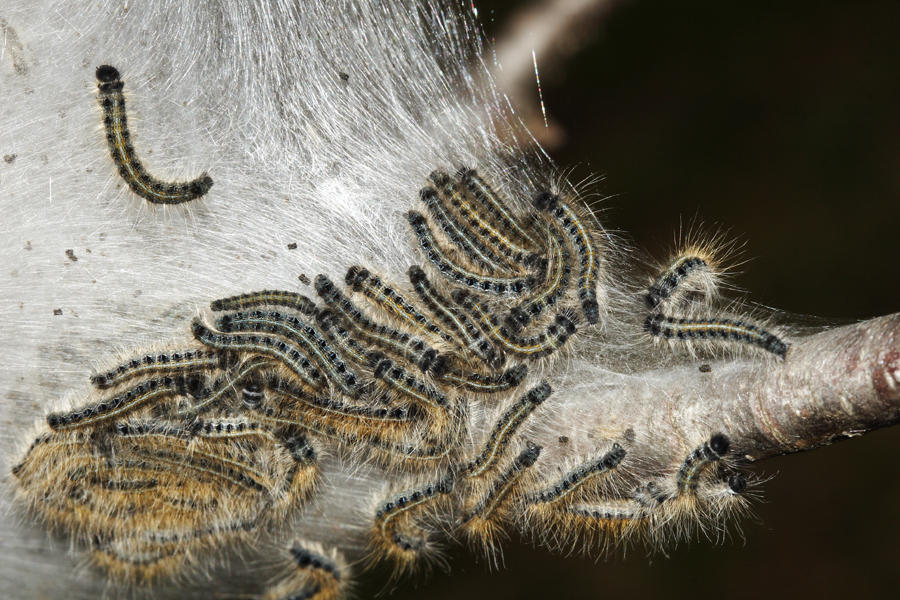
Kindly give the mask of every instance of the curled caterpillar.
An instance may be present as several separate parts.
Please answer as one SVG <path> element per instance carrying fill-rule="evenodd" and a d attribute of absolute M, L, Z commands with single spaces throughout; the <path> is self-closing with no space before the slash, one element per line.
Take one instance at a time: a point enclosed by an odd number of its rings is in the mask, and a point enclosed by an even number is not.
<path fill-rule="evenodd" d="M 149 174 L 134 149 L 128 124 L 123 90 L 124 84 L 117 69 L 109 65 L 102 65 L 96 69 L 96 77 L 98 81 L 99 101 L 104 114 L 104 124 L 111 157 L 123 179 L 134 193 L 154 204 L 179 204 L 191 201 L 204 196 L 213 185 L 213 179 L 204 173 L 194 180 L 186 182 L 168 182 L 160 180 Z"/>

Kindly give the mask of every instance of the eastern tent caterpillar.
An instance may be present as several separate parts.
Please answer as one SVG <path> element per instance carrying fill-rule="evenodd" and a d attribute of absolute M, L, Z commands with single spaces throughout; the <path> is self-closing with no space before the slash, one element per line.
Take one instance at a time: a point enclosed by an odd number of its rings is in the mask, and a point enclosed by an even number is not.
<path fill-rule="evenodd" d="M 401 407 L 390 407 L 366 404 L 349 404 L 324 396 L 314 396 L 286 381 L 273 377 L 267 383 L 268 387 L 292 400 L 293 406 L 305 405 L 314 410 L 325 414 L 329 414 L 339 417 L 347 417 L 355 419 L 368 419 L 380 421 L 387 421 L 403 422 L 408 421 L 416 416 L 414 411 Z"/>
<path fill-rule="evenodd" d="M 103 389 L 112 387 L 133 378 L 151 373 L 164 372 L 186 372 L 213 369 L 221 365 L 221 353 L 202 350 L 186 350 L 146 355 L 140 358 L 134 358 L 106 372 L 92 375 L 90 379 L 91 383 L 98 388 Z"/>
<path fill-rule="evenodd" d="M 269 305 L 290 308 L 307 315 L 316 315 L 317 307 L 313 301 L 304 295 L 294 292 L 278 290 L 262 290 L 262 291 L 243 294 L 215 300 L 209 305 L 212 311 L 233 311 Z"/>
<path fill-rule="evenodd" d="M 732 319 L 699 319 L 670 317 L 655 312 L 646 318 L 643 329 L 655 337 L 661 337 L 674 341 L 690 342 L 697 339 L 714 341 L 733 342 L 753 345 L 784 359 L 789 345 L 773 334 L 755 325 Z"/>
<path fill-rule="evenodd" d="M 626 451 L 618 443 L 614 443 L 611 449 L 599 458 L 578 467 L 568 473 L 560 480 L 552 486 L 539 492 L 532 497 L 532 502 L 549 503 L 560 503 L 571 499 L 573 494 L 588 482 L 616 468 L 626 455 Z"/>
<path fill-rule="evenodd" d="M 460 370 L 451 369 L 441 377 L 443 381 L 475 393 L 492 394 L 509 390 L 518 386 L 524 379 L 528 372 L 527 365 L 520 364 L 503 371 L 499 371 L 488 375 L 472 372 L 464 369 Z"/>
<path fill-rule="evenodd" d="M 209 388 L 204 389 L 200 395 L 200 402 L 183 408 L 177 412 L 177 416 L 196 415 L 215 405 L 231 390 L 237 391 L 235 386 L 254 373 L 263 369 L 276 366 L 275 362 L 265 357 L 253 356 L 242 363 L 232 372 L 228 372 L 217 378 Z M 242 397 L 247 398 L 247 392 L 242 389 Z"/>
<path fill-rule="evenodd" d="M 375 552 L 400 560 L 403 567 L 419 558 L 419 552 L 428 544 L 424 538 L 428 535 L 416 525 L 414 516 L 423 505 L 451 492 L 454 486 L 452 476 L 447 476 L 422 488 L 399 494 L 380 506 L 376 512 L 372 534 L 372 544 Z"/>
<path fill-rule="evenodd" d="M 239 334 L 229 335 L 215 332 L 206 327 L 203 323 L 195 319 L 192 323 L 192 331 L 196 339 L 205 345 L 221 350 L 243 351 L 261 354 L 277 359 L 294 373 L 302 381 L 314 388 L 319 388 L 322 383 L 322 375 L 309 361 L 305 354 L 293 344 L 287 341 L 271 336 L 259 334 Z"/>
<path fill-rule="evenodd" d="M 416 330 L 445 341 L 451 341 L 451 337 L 445 333 L 400 294 L 382 281 L 380 277 L 359 266 L 353 266 L 348 269 L 345 281 L 354 291 L 361 292 L 376 305 L 402 322 L 409 328 Z"/>
<path fill-rule="evenodd" d="M 582 311 L 589 324 L 596 324 L 599 320 L 600 315 L 597 295 L 597 287 L 600 275 L 600 257 L 590 230 L 582 217 L 567 203 L 563 201 L 556 195 L 545 192 L 536 195 L 534 199 L 534 206 L 540 210 L 549 212 L 561 224 L 568 235 L 579 256 L 580 266 L 578 281 L 578 294 L 582 307 Z"/>
<path fill-rule="evenodd" d="M 351 335 L 347 328 L 343 326 L 343 320 L 328 308 L 317 313 L 316 320 L 323 334 L 333 343 L 341 348 L 349 359 L 353 361 L 357 366 L 366 366 L 369 362 L 367 350 L 355 339 Z"/>
<path fill-rule="evenodd" d="M 645 297 L 648 307 L 652 310 L 667 302 L 680 287 L 685 279 L 699 273 L 711 270 L 708 262 L 701 257 L 691 254 L 685 254 L 680 256 L 651 284 Z"/>
<path fill-rule="evenodd" d="M 178 89 L 200 119 L 198 129 L 210 134 L 210 143 L 221 150 L 235 202 L 226 207 L 210 203 L 183 215 L 166 211 L 152 212 L 153 219 L 128 220 L 127 211 L 94 211 L 103 202 L 83 181 L 85 169 L 64 164 L 85 141 L 67 144 L 68 135 L 52 135 L 56 122 L 78 130 L 78 69 L 38 68 L 23 84 L 35 90 L 34 102 L 9 103 L 51 112 L 31 120 L 23 107 L 13 106 L 11 116 L 23 115 L 20 157 L 33 156 L 37 142 L 53 139 L 63 160 L 52 160 L 36 172 L 21 161 L 3 171 L 3 189 L 11 198 L 39 197 L 24 193 L 51 179 L 73 191 L 72 200 L 57 195 L 42 226 L 31 218 L 46 203 L 26 202 L 21 208 L 23 219 L 32 221 L 11 238 L 10 249 L 32 238 L 37 252 L 29 251 L 35 275 L 51 274 L 67 261 L 60 250 L 78 242 L 85 229 L 110 231 L 111 242 L 96 253 L 106 251 L 98 288 L 117 290 L 115 303 L 107 306 L 74 268 L 91 267 L 86 254 L 58 282 L 23 273 L 21 290 L 10 280 L 10 296 L 24 296 L 25 309 L 11 313 L 8 327 L 16 340 L 8 363 L 18 372 L 10 389 L 10 431 L 27 425 L 33 406 L 72 379 L 72 370 L 101 344 L 132 346 L 144 334 L 168 336 L 197 299 L 248 291 L 231 285 L 271 277 L 273 282 L 291 280 L 303 269 L 342 275 L 348 264 L 376 260 L 370 265 L 394 273 L 409 265 L 411 248 L 397 248 L 397 227 L 389 215 L 407 201 L 431 168 L 424 161 L 478 157 L 492 173 L 503 174 L 495 189 L 510 190 L 490 211 L 487 196 L 496 197 L 485 183 L 475 190 L 466 184 L 460 194 L 497 231 L 531 251 L 547 251 L 548 264 L 556 251 L 545 234 L 544 221 L 555 222 L 548 214 L 533 216 L 519 210 L 533 183 L 566 177 L 532 146 L 522 150 L 515 142 L 528 141 L 514 122 L 512 131 L 505 126 L 515 115 L 495 103 L 503 97 L 462 65 L 480 55 L 467 51 L 467 42 L 478 37 L 469 25 L 452 19 L 453 7 L 431 3 L 423 11 L 404 0 L 381 10 L 368 1 L 338 12 L 320 3 L 262 3 L 245 20 L 236 11 L 191 9 L 190 3 L 169 3 L 170 10 L 132 8 L 86 28 L 94 16 L 89 9 L 76 16 L 75 25 L 91 36 L 65 29 L 65 19 L 25 19 L 23 26 L 59 24 L 61 36 L 30 32 L 36 50 L 49 43 L 61 59 L 96 56 L 96 44 L 134 39 L 135 58 L 163 88 Z M 695 444 L 685 447 L 683 455 L 672 455 L 681 438 L 701 443 L 710 432 L 696 431 L 704 425 L 743 415 L 740 402 L 717 407 L 713 400 L 735 390 L 732 368 L 743 385 L 757 382 L 772 371 L 752 360 L 735 360 L 726 354 L 713 362 L 714 375 L 700 375 L 686 356 L 659 356 L 640 330 L 644 298 L 633 291 L 637 266 L 626 243 L 608 260 L 616 268 L 596 286 L 601 311 L 610 297 L 610 320 L 597 330 L 584 332 L 562 359 L 529 364 L 535 381 L 546 375 L 564 387 L 517 432 L 491 473 L 463 487 L 440 521 L 448 526 L 464 512 L 473 487 L 481 493 L 513 461 L 526 428 L 549 448 L 539 466 L 545 485 L 553 484 L 573 467 L 570 454 L 611 446 L 614 439 L 641 441 L 627 447 L 635 454 L 599 488 L 609 493 L 610 502 L 627 498 L 633 484 L 665 478 L 667 492 L 675 488 L 675 472 Z M 309 407 L 259 383 L 264 379 L 253 373 L 208 405 L 202 420 L 222 424 L 243 415 L 256 421 L 256 412 L 272 405 L 284 415 L 318 428 L 320 418 L 339 438 L 298 427 L 323 444 L 324 485 L 316 504 L 324 507 L 271 524 L 279 535 L 287 527 L 358 553 L 375 511 L 359 511 L 360 500 L 386 483 L 407 482 L 413 461 L 399 452 L 401 445 L 421 445 L 419 421 L 397 436 L 377 423 L 367 427 L 348 415 L 348 404 Z M 459 391 L 469 409 L 453 415 L 450 439 L 453 456 L 420 472 L 423 481 L 431 480 L 444 465 L 460 469 L 480 450 L 497 417 L 520 396 L 520 391 L 499 394 L 495 399 Z M 33 534 L 20 537 L 12 524 L 0 536 L 23 550 L 21 575 L 7 565 L 15 586 L 44 571 L 66 587 L 66 558 L 58 554 L 44 565 Z M 695 514 L 662 504 L 654 529 L 673 513 L 674 530 L 699 521 L 709 531 L 719 526 L 717 515 L 709 515 L 707 490 L 725 490 L 712 468 L 700 478 Z M 31 311 L 49 313 L 44 295 L 71 295 L 67 315 L 81 309 L 80 326 L 46 325 Z M 310 392 L 272 357 L 251 351 L 229 352 L 243 361 L 263 359 L 267 373 L 316 399 L 329 397 Z M 127 518 L 123 496 L 134 492 L 130 473 L 97 472 L 114 486 L 107 497 L 123 519 Z M 448 373 L 494 377 L 498 371 L 451 353 Z M 396 451 L 385 469 L 378 460 L 367 460 L 372 429 Z M 518 484 L 522 492 L 508 520 L 518 526 L 528 526 L 525 499 L 537 489 Z M 512 305 L 531 299 L 525 295 L 483 303 L 502 324 Z M 139 410 L 189 427 L 194 416 L 172 414 L 169 402 Z M 93 436 L 87 446 L 95 455 L 105 453 L 112 434 L 102 427 L 83 428 Z M 471 264 L 447 240 L 423 208 L 439 245 L 463 265 Z M 361 378 L 372 379 L 365 346 L 355 358 L 341 346 Z M 709 409 L 708 419 L 682 419 L 692 400 L 682 401 L 696 387 L 698 409 Z M 173 56 L 147 57 L 140 40 L 170 40 L 160 48 Z M 454 383 L 445 377 L 425 377 L 456 404 Z M 221 593 L 231 580 L 242 576 L 210 577 L 208 587 L 198 592 Z M 85 537 L 98 531 L 91 525 L 59 527 L 63 535 Z M 192 510 L 195 520 L 223 519 L 208 504 Z M 544 309 L 532 331 L 539 332 L 555 315 L 557 308 Z M 85 595 L 103 584 L 98 577 L 79 577 Z M 258 420 L 277 437 L 291 428 L 288 424 Z M 432 281 L 448 298 L 455 281 L 439 276 Z M 120 291 L 139 279 L 141 288 L 154 293 L 131 296 Z M 222 486 L 222 501 L 254 495 Z M 59 265 L 41 265 L 35 258 L 44 246 Z M 579 255 L 564 233 L 561 248 L 570 251 L 573 271 Z M 241 438 L 240 452 L 249 453 L 262 438 Z M 409 289 L 400 285 L 395 289 L 428 314 Z M 601 231 L 591 218 L 588 225 L 602 254 Z M 335 75 L 339 67 L 355 73 L 346 86 Z M 72 357 L 68 372 L 54 372 L 55 364 Z M 183 478 L 184 485 L 208 489 L 214 486 Z M 395 402 L 387 407 L 418 408 L 417 402 Z M 35 64 L 48 66 L 49 44 Z M 253 549 L 266 551 L 267 541 L 260 535 Z M 175 476 L 169 465 L 156 464 L 156 471 Z M 632 423 L 638 430 L 637 438 L 621 431 Z M 536 294 L 552 279 L 552 263 Z M 182 580 L 173 582 L 168 594 L 179 594 Z M 297 240 L 297 250 L 284 251 L 285 241 Z M 65 90 L 58 101 L 45 95 L 53 90 Z M 217 371 L 228 379 L 240 366 Z M 877 372 L 890 385 L 894 371 Z M 670 422 L 656 406 L 668 403 Z M 445 333 L 452 329 L 436 317 L 432 318 Z M 493 418 L 482 418 L 493 405 L 499 408 Z M 415 333 L 384 314 L 399 330 Z M 510 226 L 501 221 L 508 202 Z M 395 361 L 412 374 L 405 357 Z M 576 300 L 574 289 L 559 304 Z M 582 199 L 565 198 L 576 209 Z M 366 314 L 377 314 L 357 298 Z M 203 372 L 204 386 L 216 378 Z M 593 491 L 595 479 L 578 493 Z M 384 406 L 376 394 L 371 408 Z M 97 339 L 98 332 L 107 332 L 106 342 Z M 672 535 L 665 530 L 654 544 Z M 192 554 L 201 555 L 197 546 L 189 546 Z"/>
<path fill-rule="evenodd" d="M 257 436 L 267 438 L 271 441 L 275 440 L 273 434 L 258 423 L 242 418 L 232 418 L 212 420 L 206 420 L 198 418 L 191 426 L 190 432 L 196 436 L 215 439 L 225 439 Z"/>
<path fill-rule="evenodd" d="M 262 492 L 271 493 L 266 480 L 259 472 L 245 464 L 240 466 L 233 460 L 226 459 L 222 456 L 213 456 L 208 453 L 200 453 L 195 450 L 189 453 L 176 446 L 175 451 L 162 450 L 163 446 L 155 444 L 153 448 L 143 448 L 137 447 L 131 450 L 133 454 L 150 461 L 164 464 L 179 471 L 191 471 L 195 476 L 210 477 L 221 483 L 240 488 L 253 493 Z"/>
<path fill-rule="evenodd" d="M 445 394 L 435 387 L 422 380 L 416 378 L 409 374 L 403 368 L 384 356 L 378 358 L 376 354 L 373 358 L 374 367 L 373 375 L 376 379 L 384 381 L 388 388 L 404 396 L 415 400 L 425 405 L 434 407 L 443 412 L 449 410 L 450 404 Z"/>
<path fill-rule="evenodd" d="M 267 590 L 261 600 L 336 600 L 342 596 L 346 580 L 345 572 L 346 567 L 342 558 L 335 550 L 328 555 L 320 545 L 297 540 L 290 544 L 289 553 L 292 560 L 291 574 Z"/>
<path fill-rule="evenodd" d="M 234 442 L 225 437 L 201 439 L 179 425 L 161 420 L 126 420 L 110 428 L 105 452 L 98 452 L 90 437 L 77 431 L 53 432 L 40 437 L 15 472 L 32 509 L 53 525 L 75 531 L 80 538 L 98 548 L 113 549 L 120 558 L 109 566 L 120 576 L 140 580 L 173 573 L 186 566 L 183 550 L 190 554 L 229 542 L 233 533 L 252 530 L 265 519 L 281 517 L 282 511 L 307 499 L 316 484 L 317 465 L 304 453 L 298 454 L 272 436 L 260 435 L 253 446 Z M 161 562 L 162 556 L 172 556 L 172 561 Z"/>
<path fill-rule="evenodd" d="M 501 272 L 509 268 L 506 261 L 474 235 L 470 234 L 465 228 L 449 210 L 442 197 L 436 190 L 427 186 L 420 191 L 420 199 L 426 207 L 434 220 L 444 233 L 449 241 L 453 243 L 473 264 L 489 272 Z"/>
<path fill-rule="evenodd" d="M 483 239 L 486 245 L 493 247 L 495 255 L 504 257 L 506 261 L 513 265 L 523 266 L 529 263 L 533 254 L 528 248 L 518 244 L 510 237 L 498 229 L 486 219 L 482 215 L 462 194 L 458 184 L 451 179 L 447 174 L 440 171 L 434 171 L 429 176 L 439 192 L 463 218 L 472 230 L 468 237 L 475 239 Z"/>
<path fill-rule="evenodd" d="M 687 243 L 679 244 L 679 250 L 667 262 L 660 266 L 659 272 L 649 285 L 645 297 L 645 302 L 648 309 L 655 312 L 665 312 L 693 300 L 695 296 L 700 296 L 705 304 L 709 304 L 718 295 L 720 283 L 723 275 L 727 270 L 723 265 L 735 248 L 734 242 L 727 241 L 722 233 L 700 238 L 689 231 Z"/>
<path fill-rule="evenodd" d="M 611 500 L 606 502 L 590 503 L 578 502 L 564 507 L 557 511 L 556 520 L 564 531 L 573 531 L 586 534 L 599 534 L 603 536 L 610 536 L 603 540 L 607 543 L 618 541 L 615 536 L 624 536 L 626 533 L 636 531 L 650 519 L 652 512 L 637 502 L 630 500 Z"/>
<path fill-rule="evenodd" d="M 320 570 L 328 575 L 328 576 L 337 580 L 341 580 L 341 570 L 336 560 L 326 558 L 320 553 L 313 552 L 305 547 L 305 545 L 299 542 L 294 542 L 291 547 L 290 552 L 297 566 L 302 569 Z"/>
<path fill-rule="evenodd" d="M 218 328 L 225 332 L 239 331 L 268 332 L 283 336 L 298 344 L 326 374 L 328 382 L 336 382 L 344 393 L 351 396 L 356 394 L 359 384 L 359 376 L 349 368 L 340 355 L 330 347 L 317 329 L 290 315 L 274 311 L 265 311 L 255 310 L 248 312 L 237 312 L 220 317 L 217 321 Z"/>
<path fill-rule="evenodd" d="M 461 284 L 481 291 L 501 295 L 517 295 L 528 291 L 534 286 L 534 278 L 530 276 L 499 277 L 482 275 L 467 269 L 450 259 L 437 243 L 433 234 L 424 217 L 416 211 L 407 212 L 407 218 L 420 245 L 425 255 L 434 266 L 444 275 Z"/>
<path fill-rule="evenodd" d="M 174 555 L 185 554 L 189 549 L 194 551 L 199 550 L 201 546 L 219 545 L 223 543 L 223 537 L 233 534 L 251 531 L 259 525 L 259 518 L 222 518 L 214 521 L 212 525 L 201 525 L 189 524 L 164 530 L 151 530 L 143 532 L 132 532 L 106 541 L 102 537 L 92 540 L 92 546 L 97 550 L 114 554 L 121 560 L 128 562 L 135 566 L 145 566 Z M 149 573 L 144 572 L 141 579 L 150 579 Z"/>
<path fill-rule="evenodd" d="M 93 549 L 91 556 L 92 562 L 118 577 L 135 579 L 141 581 L 148 581 L 159 577 L 171 575 L 179 571 L 186 554 L 189 550 L 196 551 L 200 549 L 186 542 L 180 547 L 162 548 L 154 546 L 135 548 L 119 548 L 112 542 L 104 542 Z"/>
<path fill-rule="evenodd" d="M 409 334 L 375 322 L 367 317 L 325 276 L 320 274 L 315 279 L 315 287 L 321 298 L 327 304 L 349 324 L 364 341 L 381 348 L 418 366 L 421 371 L 425 372 L 430 370 L 438 374 L 445 368 L 445 361 L 441 360 L 437 352 L 419 339 Z"/>
<path fill-rule="evenodd" d="M 484 448 L 467 466 L 468 477 L 479 477 L 493 468 L 501 457 L 504 450 L 519 427 L 534 410 L 550 396 L 552 389 L 545 381 L 530 390 L 500 416 L 488 436 Z"/>
<path fill-rule="evenodd" d="M 397 441 L 383 435 L 379 431 L 369 430 L 362 432 L 354 431 L 350 428 L 342 428 L 323 421 L 314 421 L 296 416 L 282 404 L 277 407 L 269 405 L 254 410 L 254 414 L 261 420 L 266 421 L 276 426 L 303 429 L 338 442 L 356 450 L 368 447 L 376 452 L 382 466 L 389 468 L 414 468 L 419 460 L 423 464 L 446 459 L 452 450 L 447 440 L 417 440 L 416 444 Z M 406 459 L 399 466 L 396 462 L 397 458 Z"/>
<path fill-rule="evenodd" d="M 523 241 L 530 245 L 533 250 L 541 247 L 539 242 L 526 231 L 517 221 L 509 209 L 496 194 L 493 190 L 478 174 L 476 170 L 463 167 L 456 172 L 459 180 L 473 197 L 481 203 L 496 225 L 498 229 L 513 233 Z"/>
<path fill-rule="evenodd" d="M 257 528 L 257 519 L 243 520 L 239 519 L 229 520 L 223 516 L 214 526 L 186 526 L 167 535 L 149 536 L 145 539 L 130 537 L 109 539 L 99 538 L 92 541 L 92 562 L 106 569 L 115 577 L 148 583 L 156 578 L 178 574 L 201 553 L 247 538 L 247 534 Z"/>
<path fill-rule="evenodd" d="M 462 527 L 469 537 L 479 539 L 483 547 L 488 554 L 494 550 L 494 538 L 505 517 L 504 512 L 501 508 L 506 504 L 513 490 L 523 477 L 535 463 L 540 455 L 542 447 L 528 441 L 525 448 L 502 474 L 494 480 L 489 490 L 464 516 L 462 520 Z"/>
<path fill-rule="evenodd" d="M 175 395 L 178 391 L 176 379 L 172 377 L 162 377 L 141 382 L 125 392 L 110 399 L 105 399 L 95 404 L 64 413 L 52 413 L 47 416 L 47 422 L 51 429 L 58 431 L 72 428 L 92 425 L 98 422 L 118 417 L 145 405 L 151 401 Z"/>
<path fill-rule="evenodd" d="M 191 181 L 185 182 L 165 182 L 157 179 L 148 173 L 137 156 L 131 141 L 127 120 L 123 90 L 123 82 L 117 69 L 108 65 L 102 65 L 96 69 L 96 78 L 98 79 L 99 99 L 104 115 L 104 122 L 110 154 L 122 177 L 134 193 L 154 204 L 179 204 L 199 198 L 206 194 L 214 183 L 206 173 Z"/>
<path fill-rule="evenodd" d="M 716 433 L 707 441 L 693 451 L 685 460 L 678 472 L 676 480 L 678 495 L 689 494 L 695 494 L 699 483 L 699 477 L 709 466 L 723 457 L 730 451 L 730 439 L 722 433 Z"/>
<path fill-rule="evenodd" d="M 575 332 L 576 328 L 570 319 L 562 314 L 557 314 L 554 320 L 547 326 L 546 330 L 536 335 L 525 337 L 514 334 L 507 325 L 501 324 L 477 298 L 464 290 L 459 289 L 454 291 L 452 295 L 453 300 L 472 315 L 487 334 L 489 338 L 496 342 L 500 348 L 512 354 L 526 358 L 535 359 L 552 353 L 563 346 L 570 336 Z"/>
<path fill-rule="evenodd" d="M 549 265 L 550 271 L 543 285 L 535 293 L 522 303 L 511 308 L 509 318 L 505 321 L 513 332 L 530 324 L 532 320 L 541 315 L 545 310 L 554 305 L 566 292 L 568 287 L 572 269 L 568 250 L 564 241 L 555 226 L 548 227 L 550 235 L 549 244 L 549 252 L 551 259 Z"/>
<path fill-rule="evenodd" d="M 483 362 L 494 369 L 500 368 L 505 361 L 505 357 L 485 337 L 466 314 L 460 310 L 451 302 L 434 289 L 423 270 L 417 265 L 409 268 L 408 274 L 415 291 L 431 312 L 437 316 L 443 324 L 456 334 L 455 338 L 457 345 L 476 354 Z"/>

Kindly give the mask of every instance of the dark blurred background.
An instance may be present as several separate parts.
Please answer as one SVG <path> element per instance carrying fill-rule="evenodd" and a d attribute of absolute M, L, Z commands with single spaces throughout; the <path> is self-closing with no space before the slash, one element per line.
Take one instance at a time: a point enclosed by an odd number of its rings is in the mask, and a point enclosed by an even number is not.
<path fill-rule="evenodd" d="M 666 254 L 681 223 L 721 224 L 746 243 L 743 256 L 749 260 L 734 281 L 762 304 L 842 322 L 900 311 L 900 116 L 900 2 L 759 1 L 684 0 L 677 2 L 621 1 L 558 40 L 570 54 L 562 61 L 538 61 L 550 129 L 540 133 L 560 167 L 574 167 L 573 181 L 595 172 L 606 176 L 597 189 L 613 197 L 602 203 L 604 225 L 626 231 L 637 246 L 659 256 Z M 506 568 L 492 573 L 484 561 L 461 549 L 451 553 L 451 571 L 402 581 L 391 599 L 696 598 L 710 597 L 827 598 L 898 597 L 900 577 L 900 428 L 877 432 L 810 453 L 774 459 L 754 468 L 758 474 L 776 476 L 763 486 L 765 500 L 754 505 L 758 518 L 742 521 L 743 536 L 717 545 L 701 539 L 662 555 L 637 547 L 596 563 L 592 558 L 555 556 L 514 539 L 504 546 Z M 542 2 L 476 2 L 485 32 L 501 41 L 514 17 Z M 358 595 L 367 598 L 383 590 L 383 572 L 366 575 Z M 518 100 L 540 117 L 536 88 Z M 540 118 L 529 122 L 537 131 L 545 126 Z"/>

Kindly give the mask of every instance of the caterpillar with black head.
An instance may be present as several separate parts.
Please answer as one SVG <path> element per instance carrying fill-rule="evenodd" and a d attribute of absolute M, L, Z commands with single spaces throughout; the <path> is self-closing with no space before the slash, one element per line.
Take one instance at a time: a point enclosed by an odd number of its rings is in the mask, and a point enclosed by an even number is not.
<path fill-rule="evenodd" d="M 104 124 L 111 157 L 123 179 L 134 193 L 154 204 L 181 204 L 203 197 L 213 185 L 213 179 L 205 173 L 190 181 L 184 182 L 166 182 L 149 174 L 134 149 L 128 124 L 123 90 L 124 84 L 117 69 L 109 65 L 101 65 L 96 70 L 96 77 L 98 81 L 99 100 L 104 116 Z"/>

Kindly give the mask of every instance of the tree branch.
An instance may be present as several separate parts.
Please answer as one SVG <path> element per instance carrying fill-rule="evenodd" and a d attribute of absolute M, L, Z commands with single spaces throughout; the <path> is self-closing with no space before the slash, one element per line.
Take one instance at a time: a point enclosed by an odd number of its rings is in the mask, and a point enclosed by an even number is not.
<path fill-rule="evenodd" d="M 541 72 L 547 75 L 559 71 L 559 67 L 588 43 L 595 42 L 604 20 L 621 0 L 543 0 L 529 5 L 511 18 L 496 40 L 496 62 L 491 72 L 498 88 L 507 94 L 522 115 L 525 122 L 541 144 L 550 149 L 560 144 L 566 135 L 557 123 L 545 127 L 539 104 L 532 58 L 532 50 L 537 58 Z"/>
<path fill-rule="evenodd" d="M 725 432 L 731 440 L 733 452 L 752 462 L 780 455 L 808 450 L 895 424 L 900 420 L 900 313 L 830 330 L 797 340 L 783 362 L 748 360 L 715 361 L 710 363 L 711 371 L 705 374 L 693 364 L 628 375 L 618 385 L 608 386 L 608 377 L 596 375 L 594 386 L 606 386 L 591 402 L 595 412 L 592 422 L 608 427 L 653 432 L 648 444 L 659 445 L 674 437 L 684 439 L 702 439 L 713 431 Z"/>

